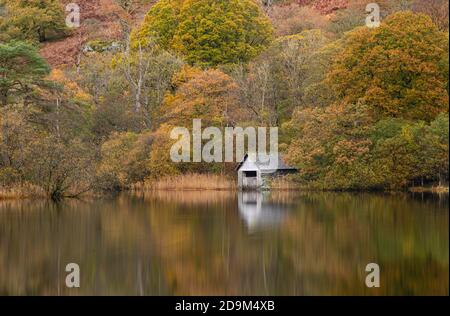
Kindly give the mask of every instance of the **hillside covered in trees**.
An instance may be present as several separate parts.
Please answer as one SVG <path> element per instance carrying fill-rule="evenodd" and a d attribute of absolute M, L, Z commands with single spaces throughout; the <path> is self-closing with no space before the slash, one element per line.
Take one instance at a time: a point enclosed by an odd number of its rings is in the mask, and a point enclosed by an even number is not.
<path fill-rule="evenodd" d="M 280 148 L 287 160 L 300 171 L 292 180 L 301 187 L 330 190 L 403 190 L 415 185 L 448 183 L 449 144 L 448 85 L 449 65 L 448 0 L 380 0 L 381 26 L 374 28 L 365 26 L 367 1 L 317 0 L 306 1 L 206 0 L 108 0 L 80 1 L 81 24 L 79 28 L 66 27 L 65 0 L 0 0 L 0 192 L 15 192 L 19 195 L 40 194 L 56 199 L 94 191 L 127 189 L 137 183 L 150 184 L 156 180 L 176 175 L 200 173 L 234 176 L 234 163 L 175 163 L 170 160 L 170 132 L 174 126 L 192 127 L 192 120 L 201 118 L 203 126 L 272 126 L 280 129 Z"/>

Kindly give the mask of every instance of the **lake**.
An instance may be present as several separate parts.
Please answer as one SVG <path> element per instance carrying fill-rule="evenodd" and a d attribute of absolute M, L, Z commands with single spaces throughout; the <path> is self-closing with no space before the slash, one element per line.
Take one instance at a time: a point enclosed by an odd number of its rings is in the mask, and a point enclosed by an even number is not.
<path fill-rule="evenodd" d="M 449 240 L 448 195 L 339 193 L 298 193 L 293 192 L 243 193 L 220 191 L 158 191 L 144 194 L 127 194 L 99 199 L 65 200 L 57 204 L 49 201 L 0 201 L 0 295 L 432 295 L 449 295 Z M 80 288 L 67 288 L 65 266 L 74 262 L 80 266 Z M 367 273 L 365 269 L 368 263 L 377 263 L 380 268 L 380 288 L 368 288 L 365 283 Z"/>

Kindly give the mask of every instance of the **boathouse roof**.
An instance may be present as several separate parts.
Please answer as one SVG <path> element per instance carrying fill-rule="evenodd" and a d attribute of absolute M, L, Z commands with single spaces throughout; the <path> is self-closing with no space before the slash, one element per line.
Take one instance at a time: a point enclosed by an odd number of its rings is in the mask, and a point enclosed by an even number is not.
<path fill-rule="evenodd" d="M 239 170 L 245 162 L 250 158 L 252 159 L 256 169 L 257 168 L 260 170 L 298 170 L 294 167 L 288 166 L 285 162 L 281 154 L 276 155 L 272 154 L 267 154 L 262 157 L 258 154 L 254 154 L 250 157 L 248 153 L 247 153 L 242 160 L 234 170 Z M 275 169 L 274 167 L 273 161 L 279 161 Z"/>

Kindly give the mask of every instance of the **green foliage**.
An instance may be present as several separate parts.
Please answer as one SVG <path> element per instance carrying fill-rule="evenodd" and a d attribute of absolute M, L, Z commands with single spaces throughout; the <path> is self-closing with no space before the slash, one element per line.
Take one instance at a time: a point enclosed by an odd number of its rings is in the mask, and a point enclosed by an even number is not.
<path fill-rule="evenodd" d="M 93 178 L 92 163 L 96 152 L 89 142 L 89 120 L 85 117 L 89 116 L 89 108 L 85 108 L 76 104 L 72 96 L 67 94 L 66 90 L 70 83 L 65 83 L 55 74 L 53 87 L 38 91 L 36 97 L 29 100 L 25 108 L 20 104 L 12 104 L 3 108 L 0 114 L 0 127 L 1 131 L 0 144 L 0 168 L 3 185 L 30 183 L 40 188 L 51 198 L 57 200 L 64 196 L 75 195 L 91 188 Z M 77 92 L 70 89 L 71 94 Z M 56 88 L 61 83 L 62 87 Z"/>
<path fill-rule="evenodd" d="M 145 47 L 139 44 L 136 50 L 128 50 L 116 56 L 113 60 L 113 67 L 117 67 L 121 72 L 119 75 L 126 80 L 126 85 L 130 92 L 132 99 L 134 112 L 139 115 L 141 128 L 151 128 L 155 118 L 154 114 L 163 100 L 166 89 L 169 87 L 170 81 L 174 73 L 180 68 L 181 64 L 180 60 L 157 45 L 153 41 L 149 41 Z"/>
<path fill-rule="evenodd" d="M 440 114 L 429 125 L 422 121 L 411 121 L 389 118 L 374 122 L 367 107 L 345 105 L 347 106 L 333 106 L 323 109 L 305 109 L 294 114 L 292 122 L 284 125 L 284 132 L 292 136 L 292 142 L 288 147 L 287 158 L 300 169 L 299 180 L 303 184 L 324 189 L 354 190 L 359 189 L 401 189 L 413 184 L 423 184 L 424 180 L 441 181 L 448 178 L 449 133 L 448 122 L 448 114 Z"/>
<path fill-rule="evenodd" d="M 134 31 L 133 35 L 133 39 L 136 43 L 140 41 L 145 46 L 147 40 L 152 38 L 156 40 L 159 45 L 166 49 L 171 48 L 171 43 L 175 34 L 179 19 L 178 18 L 185 0 L 159 0 L 150 10 L 146 15 L 143 23 L 139 29 Z"/>
<path fill-rule="evenodd" d="M 83 87 L 88 94 L 92 97 L 95 108 L 92 114 L 92 132 L 96 142 L 100 142 L 108 137 L 112 132 L 135 131 L 139 131 L 140 128 L 138 115 L 132 109 L 132 101 L 126 91 L 129 91 L 129 87 L 125 78 L 123 77 L 122 70 L 117 67 L 112 67 L 113 54 L 109 53 L 90 53 L 83 61 L 80 66 L 78 74 L 71 74 L 76 80 L 79 85 Z"/>
<path fill-rule="evenodd" d="M 66 32 L 65 15 L 59 0 L 0 0 L 0 7 L 3 7 L 5 14 L 0 17 L 0 40 L 7 41 L 12 39 L 19 40 L 25 40 L 35 42 L 43 42 L 48 39 L 63 35 Z"/>
<path fill-rule="evenodd" d="M 14 41 L 7 43 L 0 43 L 0 105 L 6 106 L 10 96 L 14 96 L 15 102 L 20 97 L 25 96 L 31 92 L 33 88 L 43 83 L 44 77 L 49 74 L 50 69 L 45 60 L 40 56 L 35 48 L 29 44 L 18 41 Z"/>
<path fill-rule="evenodd" d="M 448 145 L 449 139 L 448 114 L 440 114 L 429 126 L 423 122 L 416 122 L 400 121 L 395 123 L 397 129 L 395 133 L 390 131 L 380 138 L 386 131 L 380 132 L 379 127 L 387 124 L 381 120 L 374 128 L 373 134 L 379 134 L 374 139 L 374 147 L 373 152 L 375 169 L 384 174 L 384 185 L 394 187 L 403 187 L 409 184 L 409 181 L 419 179 L 422 183 L 425 178 L 440 181 L 448 176 Z"/>
<path fill-rule="evenodd" d="M 358 28 L 346 35 L 340 44 L 341 52 L 335 56 L 335 61 L 328 75 L 329 82 L 342 101 L 349 103 L 363 102 L 370 105 L 375 114 L 383 116 L 389 116 L 430 121 L 440 113 L 448 111 L 448 34 L 439 31 L 430 18 L 422 14 L 415 14 L 411 12 L 399 12 L 388 17 L 380 27 L 372 30 L 366 27 Z"/>
<path fill-rule="evenodd" d="M 172 1 L 164 0 L 159 2 L 149 11 L 141 28 L 134 36 L 134 42 L 139 41 L 145 42 L 149 37 L 154 37 L 161 46 L 181 54 L 188 63 L 204 67 L 242 62 L 246 62 L 260 53 L 270 43 L 272 36 L 272 28 L 270 22 L 258 6 L 251 0 L 234 0 L 226 1 L 204 0 L 182 0 Z"/>

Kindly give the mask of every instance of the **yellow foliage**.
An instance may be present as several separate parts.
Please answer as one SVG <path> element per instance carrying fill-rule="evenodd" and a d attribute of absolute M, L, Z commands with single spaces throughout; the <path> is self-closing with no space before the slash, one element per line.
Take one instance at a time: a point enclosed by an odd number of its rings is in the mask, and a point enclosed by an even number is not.
<path fill-rule="evenodd" d="M 63 95 L 69 98 L 72 98 L 79 101 L 88 103 L 92 101 L 92 96 L 81 88 L 78 84 L 67 77 L 61 69 L 53 69 L 47 79 L 57 83 L 62 86 L 63 91 Z"/>

